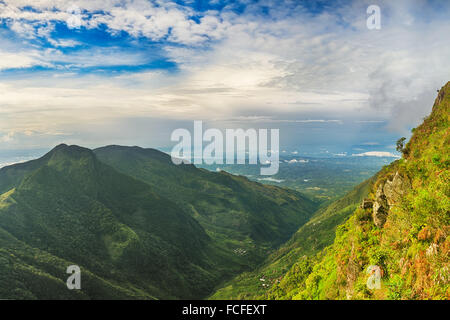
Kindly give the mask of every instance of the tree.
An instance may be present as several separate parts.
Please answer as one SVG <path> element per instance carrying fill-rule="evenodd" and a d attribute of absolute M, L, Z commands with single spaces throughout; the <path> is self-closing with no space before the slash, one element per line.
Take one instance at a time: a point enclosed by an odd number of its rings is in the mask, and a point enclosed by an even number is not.
<path fill-rule="evenodd" d="M 403 154 L 405 151 L 404 145 L 405 145 L 406 138 L 405 137 L 401 137 L 403 138 L 398 139 L 396 143 L 396 150 L 401 153 Z"/>

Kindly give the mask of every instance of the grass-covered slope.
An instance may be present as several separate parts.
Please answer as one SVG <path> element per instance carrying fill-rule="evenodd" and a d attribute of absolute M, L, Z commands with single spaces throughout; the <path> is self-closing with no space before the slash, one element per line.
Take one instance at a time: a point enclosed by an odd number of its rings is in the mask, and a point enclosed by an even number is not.
<path fill-rule="evenodd" d="M 325 247 L 331 244 L 334 240 L 336 227 L 347 219 L 353 212 L 368 193 L 374 179 L 372 178 L 355 187 L 352 191 L 340 199 L 323 208 L 319 209 L 309 221 L 304 225 L 284 244 L 267 258 L 256 270 L 239 275 L 224 285 L 209 298 L 214 299 L 239 299 L 274 298 L 282 291 L 286 291 L 293 284 L 285 282 L 277 285 L 283 277 L 299 259 L 307 259 L 317 253 Z M 276 294 L 271 289 L 278 286 Z"/>
<path fill-rule="evenodd" d="M 307 221 L 314 211 L 316 204 L 296 192 L 251 182 L 245 178 L 223 173 L 212 173 L 189 165 L 175 166 L 166 154 L 152 149 L 117 147 L 107 147 L 94 151 L 76 146 L 60 145 L 40 159 L 3 168 L 0 173 L 0 298 L 36 298 L 40 299 L 75 298 L 202 298 L 210 294 L 215 286 L 227 279 L 255 265 L 268 255 L 267 251 L 287 239 L 299 226 Z M 82 268 L 82 291 L 69 291 L 66 287 L 66 268 L 74 263 Z"/>
<path fill-rule="evenodd" d="M 450 175 L 449 171 L 450 119 L 450 81 L 440 90 L 431 113 L 420 126 L 413 130 L 413 136 L 403 150 L 403 158 L 386 167 L 379 173 L 364 207 L 356 209 L 348 221 L 337 228 L 335 243 L 311 259 L 300 259 L 283 279 L 281 284 L 271 288 L 272 298 L 283 299 L 449 299 L 450 264 L 449 260 L 450 238 Z M 366 285 L 371 273 L 367 270 L 374 270 L 370 266 L 380 267 L 381 285 L 379 289 L 371 289 Z"/>
<path fill-rule="evenodd" d="M 22 179 L 10 179 L 12 188 L 0 196 L 0 267 L 4 285 L 0 286 L 0 298 L 36 297 L 41 298 L 63 298 L 71 295 L 65 287 L 65 268 L 71 264 L 79 265 L 86 274 L 98 278 L 98 285 L 85 279 L 82 292 L 71 291 L 75 297 L 82 294 L 90 298 L 102 298 L 115 297 L 198 298 L 207 294 L 222 275 L 216 269 L 211 260 L 214 256 L 210 248 L 210 239 L 198 222 L 171 201 L 153 192 L 149 185 L 120 173 L 99 161 L 91 150 L 75 146 L 60 145 L 41 159 L 30 164 L 10 167 L 0 173 L 2 182 L 5 172 L 9 178 L 21 175 Z M 48 283 L 60 289 L 43 294 L 40 288 Z M 23 288 L 19 293 L 14 292 L 18 288 Z"/>
<path fill-rule="evenodd" d="M 253 182 L 242 176 L 236 176 L 223 172 L 211 172 L 204 169 L 199 169 L 192 165 L 174 165 L 168 155 L 156 150 L 133 147 L 110 146 L 93 150 L 99 159 L 123 173 L 145 182 L 152 186 L 154 190 L 175 202 L 199 222 L 224 252 L 230 252 L 245 263 L 253 265 L 267 255 L 267 250 L 273 248 L 287 240 L 298 228 L 307 221 L 316 209 L 316 204 L 299 193 L 294 191 L 273 186 L 269 186 Z"/>
<path fill-rule="evenodd" d="M 51 254 L 44 250 L 32 247 L 19 240 L 0 227 L 0 298 L 5 299 L 118 299 L 155 299 L 155 297 L 139 287 L 135 286 L 120 279 L 114 280 L 96 275 L 84 267 L 81 268 L 82 274 L 81 280 L 82 290 L 68 290 L 66 286 L 66 278 L 70 275 L 65 273 L 68 266 L 76 262 L 63 259 Z M 156 288 L 151 291 L 156 292 Z"/>
<path fill-rule="evenodd" d="M 49 153 L 44 156 L 38 159 L 26 162 L 0 168 L 0 195 L 10 190 L 19 184 L 26 175 L 44 165 L 48 159 L 52 155 Z"/>

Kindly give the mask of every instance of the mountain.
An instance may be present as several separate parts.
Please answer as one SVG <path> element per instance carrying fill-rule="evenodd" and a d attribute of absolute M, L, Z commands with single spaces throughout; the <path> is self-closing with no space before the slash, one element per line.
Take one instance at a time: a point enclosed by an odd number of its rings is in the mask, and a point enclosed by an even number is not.
<path fill-rule="evenodd" d="M 269 249 L 280 243 L 311 216 L 316 204 L 297 193 L 279 188 L 265 186 L 223 173 L 212 173 L 189 166 L 174 166 L 165 154 L 151 149 L 112 147 L 103 148 L 95 151 L 76 146 L 59 145 L 40 159 L 0 169 L 0 297 L 10 299 L 180 299 L 205 297 L 221 282 L 260 261 Z M 82 268 L 82 291 L 66 289 L 66 267 L 76 264 Z M 106 150 L 111 158 L 119 150 L 125 164 L 135 168 L 129 176 L 102 161 Z"/>
<path fill-rule="evenodd" d="M 368 195 L 345 223 L 337 227 L 334 243 L 312 257 L 300 258 L 284 277 L 270 288 L 262 297 L 279 299 L 450 299 L 449 289 L 450 207 L 450 175 L 449 171 L 450 119 L 450 81 L 440 90 L 430 115 L 426 117 L 421 125 L 413 130 L 413 135 L 405 147 L 399 139 L 398 147 L 402 150 L 403 158 L 383 168 L 376 176 Z M 379 287 L 372 288 L 366 284 L 378 273 L 380 278 Z"/>
<path fill-rule="evenodd" d="M 49 259 L 56 257 L 65 261 L 72 261 L 104 280 L 119 283 L 119 287 L 129 288 L 143 296 L 176 297 L 199 296 L 203 289 L 195 277 L 213 278 L 204 268 L 211 268 L 205 261 L 209 253 L 207 247 L 209 239 L 201 226 L 174 203 L 154 193 L 148 185 L 118 172 L 97 160 L 92 151 L 75 146 L 60 145 L 41 159 L 32 163 L 3 169 L 0 173 L 1 181 L 4 176 L 15 177 L 9 181 L 17 181 L 21 173 L 24 177 L 13 188 L 1 196 L 0 209 L 0 227 L 7 243 L 2 243 L 3 255 L 12 254 L 28 267 L 39 274 L 41 253 Z M 90 287 L 87 280 L 82 291 L 90 298 L 104 298 L 103 294 Z M 12 243 L 20 243 L 24 250 L 37 250 L 35 257 L 26 256 L 25 251 L 15 251 Z M 9 298 L 11 286 L 1 286 L 1 298 Z M 50 279 L 58 275 L 51 265 L 44 269 Z M 31 287 L 25 294 L 42 298 L 40 291 L 36 292 Z M 20 282 L 22 287 L 28 288 L 29 284 Z M 135 297 L 136 293 L 129 293 L 129 297 Z M 12 282 L 15 277 L 7 279 Z"/>

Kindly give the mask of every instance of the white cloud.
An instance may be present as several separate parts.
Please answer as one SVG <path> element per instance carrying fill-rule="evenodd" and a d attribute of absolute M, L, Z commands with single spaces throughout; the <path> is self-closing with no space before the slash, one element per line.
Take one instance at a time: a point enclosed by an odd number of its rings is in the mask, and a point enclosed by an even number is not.
<path fill-rule="evenodd" d="M 288 161 L 287 162 L 291 164 L 296 163 L 307 163 L 310 161 L 308 160 L 300 159 L 296 160 L 298 159 L 292 159 Z"/>
<path fill-rule="evenodd" d="M 16 132 L 12 131 L 2 136 L 0 136 L 0 141 L 3 142 L 9 142 L 13 140 L 14 138 L 15 133 Z"/>
<path fill-rule="evenodd" d="M 0 49 L 0 71 L 4 69 L 25 68 L 29 68 L 35 65 L 39 64 L 39 62 L 32 54 L 21 52 L 11 53 L 13 52 L 5 52 Z"/>
<path fill-rule="evenodd" d="M 74 40 L 64 40 L 62 39 L 56 40 L 49 38 L 48 41 L 55 47 L 75 47 L 80 45 L 82 44 L 78 41 Z"/>
<path fill-rule="evenodd" d="M 11 29 L 26 38 L 33 38 L 39 35 L 36 28 L 42 25 L 50 25 L 56 22 L 70 23 L 75 15 L 81 27 L 91 29 L 103 25 L 107 27 L 109 32 L 116 34 L 123 31 L 135 37 L 145 37 L 157 41 L 167 37 L 171 41 L 184 44 L 193 44 L 203 42 L 209 39 L 217 39 L 221 37 L 224 27 L 221 20 L 215 12 L 209 12 L 197 22 L 190 18 L 195 14 L 193 10 L 169 1 L 160 1 L 154 2 L 143 0 L 110 0 L 106 1 L 92 0 L 75 0 L 70 2 L 54 0 L 42 0 L 33 2 L 18 0 L 6 0 L 0 4 L 0 18 L 9 21 Z M 32 7 L 34 10 L 25 10 L 24 7 Z"/>
<path fill-rule="evenodd" d="M 352 156 L 366 156 L 383 157 L 391 157 L 400 158 L 399 156 L 394 154 L 390 152 L 378 151 L 368 151 L 370 152 L 366 152 L 357 154 L 352 154 Z"/>

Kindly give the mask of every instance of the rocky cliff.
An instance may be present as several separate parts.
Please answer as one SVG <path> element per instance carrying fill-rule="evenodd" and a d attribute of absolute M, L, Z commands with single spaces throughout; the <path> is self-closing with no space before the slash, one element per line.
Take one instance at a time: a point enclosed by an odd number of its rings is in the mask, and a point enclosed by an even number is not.
<path fill-rule="evenodd" d="M 372 202 L 372 213 L 373 221 L 376 226 L 381 228 L 385 223 L 390 210 L 394 206 L 407 194 L 411 187 L 410 179 L 405 175 L 403 175 L 396 171 L 395 174 L 391 175 L 388 179 L 379 183 L 375 194 L 375 198 Z"/>

